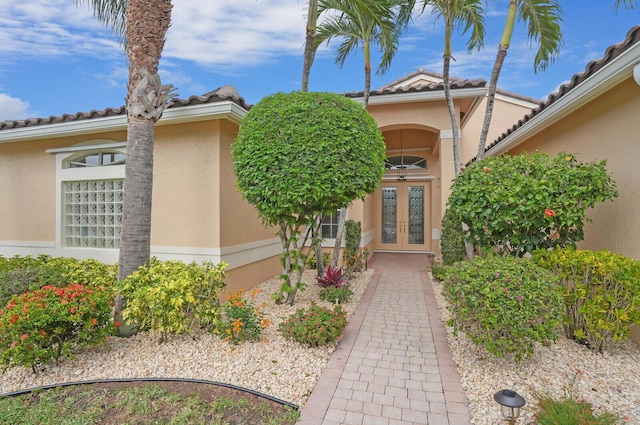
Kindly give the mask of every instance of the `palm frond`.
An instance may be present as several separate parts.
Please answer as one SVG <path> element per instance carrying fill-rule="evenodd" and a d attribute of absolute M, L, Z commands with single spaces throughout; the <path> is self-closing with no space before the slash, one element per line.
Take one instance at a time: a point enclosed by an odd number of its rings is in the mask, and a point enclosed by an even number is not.
<path fill-rule="evenodd" d="M 88 4 L 93 10 L 95 16 L 114 32 L 114 33 L 123 43 L 125 38 L 126 23 L 125 14 L 127 6 L 127 0 L 75 0 L 77 4 Z"/>
<path fill-rule="evenodd" d="M 519 18 L 527 23 L 529 39 L 538 43 L 538 49 L 534 61 L 534 68 L 535 72 L 546 69 L 555 59 L 559 55 L 561 47 L 563 43 L 561 25 L 563 21 L 562 17 L 563 13 L 559 0 L 523 0 L 520 6 L 519 13 Z"/>

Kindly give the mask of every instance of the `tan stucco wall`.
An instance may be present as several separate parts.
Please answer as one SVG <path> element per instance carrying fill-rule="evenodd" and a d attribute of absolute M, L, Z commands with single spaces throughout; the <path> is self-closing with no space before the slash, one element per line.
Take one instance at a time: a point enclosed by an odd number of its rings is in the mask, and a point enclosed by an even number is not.
<path fill-rule="evenodd" d="M 393 104 L 381 105 L 370 105 L 368 109 L 370 113 L 376 121 L 379 128 L 384 129 L 390 127 L 400 128 L 401 125 L 409 128 L 413 125 L 430 127 L 434 129 L 451 129 L 451 123 L 445 101 L 429 101 L 431 102 Z"/>
<path fill-rule="evenodd" d="M 227 275 L 224 281 L 227 286 L 225 290 L 225 295 L 232 291 L 252 289 L 260 283 L 267 280 L 280 275 L 282 272 L 282 268 L 277 257 L 255 262 L 249 265 L 232 269 L 227 271 Z"/>
<path fill-rule="evenodd" d="M 222 122 L 220 129 L 220 165 L 218 171 L 220 186 L 220 197 L 223 201 L 217 206 L 220 212 L 220 240 L 221 246 L 232 246 L 245 243 L 275 238 L 277 229 L 264 227 L 255 210 L 247 201 L 243 199 L 236 187 L 236 178 L 233 172 L 233 162 L 230 147 L 237 133 L 237 128 L 232 122 Z"/>
<path fill-rule="evenodd" d="M 575 154 L 580 162 L 607 159 L 607 166 L 618 186 L 620 197 L 598 205 L 588 212 L 588 217 L 594 221 L 585 225 L 585 240 L 579 247 L 596 250 L 604 248 L 640 260 L 640 238 L 637 233 L 640 226 L 640 168 L 637 163 L 640 156 L 640 87 L 630 79 L 626 81 L 530 139 L 508 152 L 514 154 L 523 151 L 532 152 L 536 150 L 554 155 L 558 152 L 563 151 Z"/>
<path fill-rule="evenodd" d="M 489 127 L 488 135 L 486 145 L 489 145 L 525 115 L 531 111 L 531 107 L 523 105 L 516 100 L 512 101 L 502 96 L 498 95 L 495 100 L 491 123 Z M 461 161 L 464 165 L 477 155 L 479 139 L 486 111 L 486 98 L 484 98 L 478 106 L 465 124 L 462 130 L 461 143 Z"/>
<path fill-rule="evenodd" d="M 55 155 L 46 153 L 47 149 L 67 147 L 90 139 L 105 139 L 117 141 L 127 140 L 124 132 L 111 132 L 93 135 L 89 138 L 82 136 L 59 138 L 26 142 L 0 144 L 0 241 L 24 241 L 54 243 L 56 227 L 56 164 Z"/>
<path fill-rule="evenodd" d="M 219 246 L 220 239 L 218 206 L 219 184 L 218 172 L 220 161 L 218 145 L 219 120 L 157 127 L 155 131 L 153 196 L 151 246 L 191 247 L 200 248 Z"/>
<path fill-rule="evenodd" d="M 26 146 L 17 143 L 5 144 L 0 145 L 0 240 L 29 241 L 55 241 L 55 157 L 45 153 L 45 149 L 51 146 L 51 142 L 36 142 Z"/>

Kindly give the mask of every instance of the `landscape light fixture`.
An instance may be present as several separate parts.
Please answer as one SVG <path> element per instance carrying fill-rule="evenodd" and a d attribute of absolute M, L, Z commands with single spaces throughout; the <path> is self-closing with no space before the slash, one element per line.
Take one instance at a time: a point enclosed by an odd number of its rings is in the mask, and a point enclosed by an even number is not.
<path fill-rule="evenodd" d="M 494 399 L 501 407 L 501 411 L 504 418 L 508 421 L 509 425 L 515 425 L 515 421 L 520 415 L 520 408 L 524 406 L 526 402 L 523 397 L 519 395 L 516 391 L 504 389 L 494 394 Z"/>

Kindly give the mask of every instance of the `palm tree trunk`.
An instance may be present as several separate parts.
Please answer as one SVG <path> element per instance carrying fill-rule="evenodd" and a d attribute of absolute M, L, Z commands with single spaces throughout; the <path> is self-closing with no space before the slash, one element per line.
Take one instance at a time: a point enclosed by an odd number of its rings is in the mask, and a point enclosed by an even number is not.
<path fill-rule="evenodd" d="M 148 263 L 150 255 L 150 237 L 153 177 L 153 143 L 154 121 L 130 116 L 128 125 L 127 162 L 125 169 L 125 187 L 123 201 L 123 211 L 122 234 L 120 244 L 119 279 L 122 280 L 134 271 L 141 265 Z"/>
<path fill-rule="evenodd" d="M 368 105 L 369 97 L 371 82 L 371 71 L 370 48 L 370 43 L 366 41 L 363 45 L 364 65 L 365 81 L 365 85 L 363 95 L 363 104 L 365 109 L 368 109 Z"/>
<path fill-rule="evenodd" d="M 501 45 L 499 48 L 492 72 L 487 98 L 486 109 L 478 147 L 477 160 L 481 160 L 484 156 L 487 136 L 492 117 L 498 78 L 507 53 L 507 47 Z"/>
<path fill-rule="evenodd" d="M 455 173 L 455 177 L 458 177 L 461 171 L 460 160 L 460 135 L 459 126 L 454 104 L 451 93 L 449 76 L 449 72 L 451 56 L 446 54 L 444 57 L 443 77 L 445 96 L 452 126 L 453 146 L 454 167 Z"/>
<path fill-rule="evenodd" d="M 305 46 L 303 63 L 302 84 L 301 91 L 308 92 L 308 88 L 310 71 L 314 58 L 314 43 L 318 14 L 318 0 L 309 0 L 309 5 L 307 21 Z"/>
<path fill-rule="evenodd" d="M 125 170 L 123 205 L 123 220 L 121 228 L 118 279 L 123 280 L 141 266 L 149 263 L 150 255 L 151 215 L 153 176 L 153 147 L 155 122 L 160 118 L 169 98 L 170 86 L 161 86 L 157 71 L 165 40 L 165 36 L 171 21 L 172 0 L 128 0 L 126 14 L 126 50 L 129 61 L 129 80 L 127 100 L 128 129 L 127 134 L 127 158 Z M 118 295 L 116 299 L 115 314 L 117 320 L 121 319 L 121 312 L 127 301 Z M 130 335 L 131 329 L 121 328 L 121 335 Z"/>
<path fill-rule="evenodd" d="M 490 80 L 484 120 L 480 136 L 477 155 L 477 160 L 483 159 L 489 127 L 491 122 L 498 79 L 510 44 L 516 19 L 518 7 L 520 0 L 510 0 L 508 12 L 497 54 Z"/>

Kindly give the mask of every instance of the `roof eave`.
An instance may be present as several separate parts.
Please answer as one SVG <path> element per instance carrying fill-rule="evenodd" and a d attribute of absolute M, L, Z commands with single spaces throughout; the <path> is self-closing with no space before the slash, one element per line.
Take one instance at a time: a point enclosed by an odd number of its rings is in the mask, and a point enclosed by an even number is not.
<path fill-rule="evenodd" d="M 0 144 L 7 143 L 56 138 L 112 131 L 127 130 L 127 115 L 120 115 L 67 122 L 10 129 L 6 129 L 0 132 Z M 228 100 L 222 102 L 167 108 L 164 112 L 162 117 L 155 125 L 160 126 L 217 119 L 227 119 L 239 125 L 247 111 L 232 101 Z"/>
<path fill-rule="evenodd" d="M 427 101 L 442 100 L 446 98 L 443 90 L 436 90 L 434 91 L 418 91 L 407 93 L 381 94 L 369 97 L 368 105 L 380 105 L 401 103 Z M 452 98 L 454 99 L 478 97 L 482 97 L 486 95 L 487 89 L 483 87 L 478 88 L 465 88 L 452 90 Z M 352 99 L 361 103 L 363 102 L 362 97 L 352 98 Z"/>
<path fill-rule="evenodd" d="M 547 128 L 625 80 L 633 76 L 640 62 L 640 43 L 637 43 L 580 84 L 536 115 L 502 140 L 487 150 L 485 156 L 499 155 L 504 153 Z"/>

